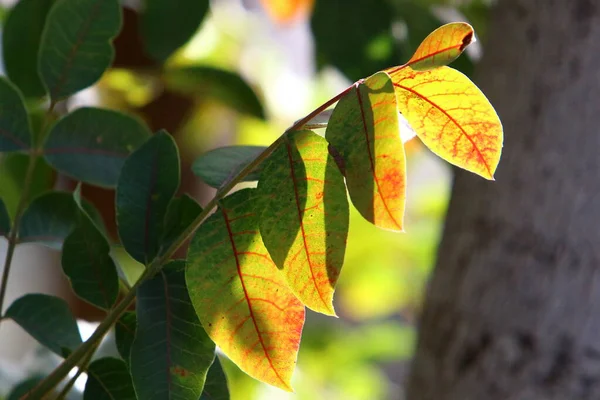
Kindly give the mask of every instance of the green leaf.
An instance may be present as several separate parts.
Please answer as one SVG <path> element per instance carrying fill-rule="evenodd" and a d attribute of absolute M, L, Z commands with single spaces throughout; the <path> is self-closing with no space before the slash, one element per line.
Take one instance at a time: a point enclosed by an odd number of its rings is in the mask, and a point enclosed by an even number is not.
<path fill-rule="evenodd" d="M 227 379 L 222 367 L 219 357 L 215 357 L 214 362 L 210 368 L 207 375 L 206 380 L 202 394 L 199 400 L 228 400 L 230 399 Z"/>
<path fill-rule="evenodd" d="M 395 17 L 394 11 L 389 1 L 385 0 L 328 0 L 326 1 L 316 1 L 311 23 L 313 33 L 315 37 L 317 60 L 321 66 L 330 64 L 338 68 L 350 79 L 354 81 L 395 64 L 400 60 L 408 57 L 402 57 L 392 35 L 392 27 Z"/>
<path fill-rule="evenodd" d="M 11 228 L 11 223 L 9 215 L 3 200 L 0 197 L 0 236 L 8 236 L 9 233 Z"/>
<path fill-rule="evenodd" d="M 168 205 L 178 188 L 180 180 L 180 164 L 178 151 L 175 141 L 164 129 L 155 135 L 137 150 L 126 160 L 119 178 L 116 193 L 116 213 L 119 235 L 124 247 L 133 258 L 144 264 L 150 262 L 158 253 L 160 246 L 160 240 Z"/>
<path fill-rule="evenodd" d="M 124 362 L 129 363 L 130 359 L 131 346 L 134 341 L 137 323 L 136 312 L 126 312 L 117 322 L 115 326 L 115 338 L 117 349 Z"/>
<path fill-rule="evenodd" d="M 63 173 L 77 180 L 104 187 L 114 187 L 126 158 L 150 137 L 151 133 L 147 127 L 136 119 L 124 114 L 114 111 L 96 108 L 80 108 L 69 114 L 57 122 L 52 128 L 44 145 L 44 151 L 45 159 L 54 167 Z"/>
<path fill-rule="evenodd" d="M 137 400 L 136 394 L 134 390 L 130 374 L 124 361 L 116 358 L 107 357 L 96 360 L 89 365 L 87 372 L 88 376 L 83 395 L 83 400 Z"/>
<path fill-rule="evenodd" d="M 405 205 L 406 177 L 404 147 L 400 138 L 400 129 L 393 83 L 385 72 L 379 72 L 353 87 L 337 104 L 329 121 L 326 133 L 327 140 L 340 154 L 343 159 L 345 168 L 346 184 L 353 204 L 363 217 L 378 227 L 394 231 L 402 231 Z"/>
<path fill-rule="evenodd" d="M 22 96 L 16 87 L 10 82 L 6 78 L 0 77 L 0 152 L 17 151 L 28 151 L 32 144 L 32 137 L 30 123 Z"/>
<path fill-rule="evenodd" d="M 23 381 L 17 384 L 10 392 L 6 398 L 6 400 L 19 400 L 26 394 L 36 386 L 43 378 L 43 376 L 34 376 Z"/>
<path fill-rule="evenodd" d="M 67 304 L 64 300 L 57 297 L 38 293 L 23 296 L 14 301 L 5 313 L 4 317 L 12 319 L 41 344 L 60 356 L 64 356 L 67 352 L 72 351 L 82 343 L 82 340 L 75 319 L 71 313 Z"/>
<path fill-rule="evenodd" d="M 22 216 L 19 232 L 19 242 L 23 243 L 32 242 L 36 242 L 54 248 L 60 248 L 63 241 L 71 232 L 77 223 L 79 212 L 71 194 L 66 192 L 60 192 L 52 191 L 44 194 L 34 199 Z"/>
<path fill-rule="evenodd" d="M 267 148 L 263 146 L 228 146 L 214 149 L 205 153 L 196 159 L 192 166 L 193 173 L 201 178 L 206 183 L 212 187 L 217 188 L 221 187 L 234 177 L 245 167 Z M 255 181 L 259 179 L 262 167 L 260 165 L 250 173 L 244 177 L 243 181 Z"/>
<path fill-rule="evenodd" d="M 9 153 L 0 157 L 0 196 L 4 199 L 9 215 L 14 218 L 17 206 L 23 192 L 23 185 L 30 160 L 29 155 L 18 153 Z M 43 159 L 38 159 L 34 170 L 33 177 L 28 194 L 28 199 L 24 202 L 28 205 L 30 200 L 51 189 L 54 183 L 55 173 Z"/>
<path fill-rule="evenodd" d="M 74 292 L 82 299 L 100 308 L 107 310 L 111 308 L 116 302 L 119 290 L 119 280 L 115 263 L 109 254 L 110 248 L 108 241 L 84 209 L 80 209 L 79 219 L 75 228 L 64 241 L 62 255 L 62 265 L 64 273 L 69 279 Z"/>
<path fill-rule="evenodd" d="M 153 278 L 143 283 L 138 290 L 136 308 L 138 320 L 136 336 L 131 349 L 131 372 L 136 392 L 141 399 L 182 399 L 198 400 L 202 392 L 207 372 L 215 357 L 215 346 L 201 326 L 187 291 L 184 274 L 185 262 L 175 261 L 168 264 Z"/>
<path fill-rule="evenodd" d="M 265 118 L 264 110 L 257 95 L 247 82 L 236 73 L 212 67 L 204 66 L 190 66 L 167 70 L 165 77 L 167 85 L 173 90 L 186 94 L 196 96 L 203 98 L 212 98 L 230 107 L 239 112 L 247 114 L 263 119 Z"/>
<path fill-rule="evenodd" d="M 121 24 L 121 13 L 119 0 L 57 0 L 48 15 L 42 37 L 39 52 L 39 71 L 43 82 L 47 89 L 53 102 L 69 96 L 95 83 L 112 62 L 114 55 L 114 51 L 111 42 L 120 30 Z"/>
<path fill-rule="evenodd" d="M 325 139 L 311 131 L 299 131 L 290 134 L 284 144 L 278 147 L 270 157 L 258 183 L 257 196 L 260 200 L 255 208 L 259 217 L 260 233 L 272 259 L 283 272 L 292 291 L 305 305 L 315 311 L 330 315 L 336 315 L 332 303 L 335 286 L 343 264 L 349 223 L 349 208 L 344 180 L 328 150 L 328 144 Z"/>
<path fill-rule="evenodd" d="M 180 197 L 173 198 L 169 204 L 166 215 L 161 243 L 162 250 L 166 250 L 175 242 L 178 237 L 198 216 L 202 211 L 201 206 L 192 198 L 186 194 L 185 194 Z"/>
<path fill-rule="evenodd" d="M 140 23 L 140 31 L 145 50 L 149 55 L 159 62 L 163 62 L 174 52 L 188 41 L 195 33 L 207 12 L 209 7 L 209 0 L 145 0 Z"/>
<path fill-rule="evenodd" d="M 38 50 L 47 15 L 55 0 L 21 0 L 16 3 L 9 13 L 4 25 L 2 37 L 3 45 L 3 56 L 6 72 L 11 81 L 18 87 L 26 97 L 41 97 L 47 93 L 40 79 L 38 71 Z"/>

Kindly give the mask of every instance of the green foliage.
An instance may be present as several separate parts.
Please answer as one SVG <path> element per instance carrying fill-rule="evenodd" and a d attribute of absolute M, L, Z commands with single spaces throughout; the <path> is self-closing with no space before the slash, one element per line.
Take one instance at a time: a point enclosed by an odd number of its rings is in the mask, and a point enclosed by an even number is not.
<path fill-rule="evenodd" d="M 112 358 L 103 358 L 95 361 L 90 364 L 87 371 L 88 377 L 83 396 L 83 400 L 112 400 L 116 399 L 123 400 L 136 400 L 137 398 L 127 366 L 123 360 Z"/>
<path fill-rule="evenodd" d="M 227 379 L 222 367 L 221 362 L 217 356 L 214 361 L 208 372 L 202 394 L 199 400 L 229 400 L 229 392 L 227 384 Z"/>
<path fill-rule="evenodd" d="M 219 188 L 223 186 L 242 171 L 250 162 L 258 157 L 266 148 L 262 146 L 229 146 L 218 148 L 207 152 L 195 160 L 192 169 L 194 173 L 209 185 L 215 188 Z M 255 181 L 259 179 L 261 171 L 261 167 L 259 166 L 244 176 L 243 181 Z"/>
<path fill-rule="evenodd" d="M 135 312 L 126 312 L 117 322 L 115 326 L 115 340 L 118 351 L 122 359 L 127 363 L 129 363 L 130 357 L 131 347 L 134 340 L 137 324 L 137 317 Z"/>
<path fill-rule="evenodd" d="M 202 211 L 201 206 L 192 198 L 189 195 L 185 194 L 180 197 L 173 198 L 168 206 L 165 218 L 163 230 L 163 235 L 161 239 L 161 246 L 163 251 L 168 250 L 176 241 L 179 236 L 184 232 L 186 228 L 192 224 L 195 219 L 199 216 Z"/>
<path fill-rule="evenodd" d="M 0 236 L 7 236 L 10 231 L 10 227 L 11 223 L 9 215 L 5 205 L 1 198 L 0 199 Z"/>
<path fill-rule="evenodd" d="M 0 78 L 0 108 L 2 111 L 0 114 L 0 151 L 6 152 L 9 151 L 25 151 L 29 149 L 32 143 L 32 138 L 29 120 L 22 98 L 16 87 L 4 78 Z"/>

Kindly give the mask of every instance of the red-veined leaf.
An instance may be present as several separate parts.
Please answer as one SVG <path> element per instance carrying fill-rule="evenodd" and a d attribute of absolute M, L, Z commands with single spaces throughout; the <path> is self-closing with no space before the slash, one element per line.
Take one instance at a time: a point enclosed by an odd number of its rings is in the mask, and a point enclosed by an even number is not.
<path fill-rule="evenodd" d="M 400 137 L 398 116 L 393 84 L 386 72 L 380 72 L 357 84 L 353 89 L 339 101 L 330 119 L 326 132 L 326 138 L 339 153 L 343 159 L 345 167 L 346 182 L 352 202 L 364 218 L 381 228 L 402 232 L 405 200 L 406 177 L 404 148 Z"/>
<path fill-rule="evenodd" d="M 491 180 L 499 162 L 503 139 L 502 125 L 494 109 L 482 92 L 463 73 L 448 67 L 442 67 L 426 71 L 415 71 L 410 68 L 400 68 L 390 73 L 396 92 L 398 109 L 409 122 L 419 137 L 433 152 L 452 164 Z"/>
<path fill-rule="evenodd" d="M 244 189 L 220 201 L 219 209 L 200 226 L 190 245 L 186 273 L 186 282 L 192 303 L 206 332 L 228 357 L 249 375 L 259 380 L 291 392 L 290 382 L 295 366 L 304 320 L 304 307 L 287 286 L 283 277 L 271 259 L 260 237 L 258 223 L 253 203 L 254 189 Z"/>
<path fill-rule="evenodd" d="M 258 184 L 258 207 L 260 230 L 264 243 L 277 266 L 282 269 L 290 287 L 297 297 L 308 307 L 315 311 L 330 315 L 336 315 L 332 303 L 334 290 L 344 259 L 349 220 L 349 208 L 344 180 L 328 150 L 327 140 L 310 131 L 299 131 L 292 133 L 269 158 Z"/>

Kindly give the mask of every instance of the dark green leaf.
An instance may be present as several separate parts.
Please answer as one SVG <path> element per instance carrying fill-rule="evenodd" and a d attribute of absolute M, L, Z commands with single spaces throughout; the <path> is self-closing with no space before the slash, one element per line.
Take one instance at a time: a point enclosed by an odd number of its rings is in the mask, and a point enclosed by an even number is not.
<path fill-rule="evenodd" d="M 264 119 L 264 111 L 259 99 L 253 89 L 238 74 L 224 70 L 206 66 L 192 66 L 168 70 L 165 77 L 167 84 L 171 89 L 187 94 L 197 96 L 204 98 L 213 98 L 234 109 L 240 112 L 249 114 Z"/>
<path fill-rule="evenodd" d="M 47 15 L 55 0 L 21 0 L 12 8 L 5 22 L 2 36 L 3 44 L 3 55 L 6 72 L 11 81 L 16 84 L 26 97 L 39 97 L 45 95 L 46 91 L 40 79 L 38 71 L 38 50 Z"/>
<path fill-rule="evenodd" d="M 161 246 L 163 250 L 168 249 L 178 237 L 196 218 L 202 211 L 201 206 L 192 198 L 186 194 L 185 194 L 180 197 L 172 199 L 168 207 L 164 225 L 163 234 L 161 242 Z"/>
<path fill-rule="evenodd" d="M 221 187 L 231 179 L 266 149 L 266 147 L 260 146 L 229 146 L 215 149 L 205 153 L 195 160 L 192 167 L 194 174 L 201 178 L 207 184 L 215 188 Z M 255 181 L 260 178 L 261 166 L 259 166 L 244 178 L 243 181 Z"/>
<path fill-rule="evenodd" d="M 18 384 L 14 387 L 6 398 L 6 400 L 18 400 L 37 385 L 43 378 L 42 376 L 34 376 L 23 381 Z"/>
<path fill-rule="evenodd" d="M 64 117 L 55 124 L 51 130 L 44 146 L 45 159 L 58 170 L 78 180 L 104 187 L 114 187 L 116 183 L 123 164 L 128 155 L 137 148 L 149 138 L 151 134 L 147 127 L 134 118 L 118 112 L 96 108 L 80 108 Z"/>
<path fill-rule="evenodd" d="M 91 203 L 82 198 L 81 193 L 81 183 L 79 183 L 73 193 L 73 197 L 78 208 L 89 217 L 96 227 L 104 236 L 104 237 L 108 237 L 107 231 L 101 214 L 95 206 Z"/>
<path fill-rule="evenodd" d="M 219 358 L 215 356 L 215 360 L 210 368 L 206 378 L 203 392 L 199 400 L 229 400 L 229 391 L 226 376 L 221 365 Z"/>
<path fill-rule="evenodd" d="M 174 52 L 192 37 L 198 28 L 209 8 L 209 0 L 146 0 L 141 16 L 140 27 L 145 50 L 149 55 L 159 62 L 163 62 Z"/>
<path fill-rule="evenodd" d="M 66 192 L 58 192 L 52 191 L 44 194 L 34 199 L 23 215 L 19 231 L 19 242 L 37 242 L 55 248 L 59 248 L 66 237 L 71 233 L 77 222 L 79 212 L 71 194 Z"/>
<path fill-rule="evenodd" d="M 160 244 L 160 238 L 168 205 L 178 188 L 180 179 L 180 165 L 177 147 L 172 137 L 164 131 L 160 131 L 137 150 L 125 161 L 118 182 L 116 193 L 116 204 L 117 220 L 119 235 L 124 247 L 133 258 L 142 263 L 147 264 L 157 255 Z"/>
<path fill-rule="evenodd" d="M 74 292 L 83 299 L 100 308 L 108 310 L 113 306 L 116 301 L 119 289 L 119 280 L 115 263 L 109 254 L 110 248 L 108 241 L 94 223 L 86 211 L 80 209 L 79 219 L 75 228 L 64 242 L 62 256 L 62 265 L 64 273 L 69 279 Z"/>
<path fill-rule="evenodd" d="M 131 346 L 135 337 L 136 328 L 137 324 L 137 320 L 135 312 L 126 312 L 117 322 L 115 326 L 115 339 L 117 348 L 119 353 L 125 362 L 129 364 L 130 356 Z"/>
<path fill-rule="evenodd" d="M 39 72 L 53 102 L 69 96 L 95 83 L 112 62 L 114 54 L 111 42 L 120 30 L 121 24 L 121 13 L 119 0 L 57 0 L 48 15 L 42 36 L 39 53 Z"/>
<path fill-rule="evenodd" d="M 403 57 L 395 43 L 392 34 L 392 24 L 394 20 L 394 11 L 387 0 L 328 0 L 316 2 L 311 22 L 316 44 L 317 58 L 320 66 L 330 64 L 338 68 L 349 78 L 354 81 L 369 76 L 374 72 L 398 64 L 399 61 L 409 57 Z"/>
<path fill-rule="evenodd" d="M 149 281 L 144 282 L 138 290 L 136 307 L 138 319 L 136 336 L 131 349 L 131 372 L 135 388 L 140 399 L 182 399 L 198 400 L 202 392 L 207 372 L 214 359 L 215 346 L 201 326 L 193 306 L 190 301 L 185 282 L 184 272 L 185 262 L 175 261 L 165 266 L 162 271 Z"/>
<path fill-rule="evenodd" d="M 32 144 L 30 123 L 22 97 L 17 88 L 5 78 L 0 77 L 0 152 L 17 151 L 25 151 L 29 149 Z"/>
<path fill-rule="evenodd" d="M 0 156 L 0 196 L 4 199 L 9 215 L 13 218 L 16 211 L 17 206 L 23 192 L 23 185 L 30 158 L 27 154 L 15 153 L 11 153 Z M 51 189 L 54 183 L 55 173 L 44 160 L 38 158 L 35 168 L 26 204 L 28 204 L 30 199 L 34 198 Z"/>
<path fill-rule="evenodd" d="M 72 351 L 82 343 L 81 337 L 75 319 L 71 313 L 67 304 L 64 300 L 50 295 L 37 293 L 25 295 L 14 301 L 5 313 L 5 317 L 12 319 L 41 344 L 62 357 L 66 351 Z"/>
<path fill-rule="evenodd" d="M 0 197 L 0 236 L 8 236 L 8 235 L 10 231 L 11 223 L 9 215 L 5 205 L 2 199 Z"/>
<path fill-rule="evenodd" d="M 121 359 L 107 357 L 96 360 L 90 364 L 87 371 L 88 377 L 84 391 L 83 400 L 138 400 L 133 387 L 131 377 L 125 363 Z"/>

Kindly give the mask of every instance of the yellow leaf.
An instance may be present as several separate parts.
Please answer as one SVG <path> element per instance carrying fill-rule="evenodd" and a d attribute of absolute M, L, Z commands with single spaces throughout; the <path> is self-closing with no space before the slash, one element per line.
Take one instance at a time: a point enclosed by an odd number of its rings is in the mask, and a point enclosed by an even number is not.
<path fill-rule="evenodd" d="M 434 31 L 424 39 L 406 65 L 410 66 L 413 70 L 427 70 L 447 65 L 459 57 L 464 50 L 474 39 L 474 30 L 468 23 L 458 22 L 444 25 Z"/>
<path fill-rule="evenodd" d="M 301 16 L 310 14 L 314 4 L 314 0 L 260 0 L 263 6 L 272 20 L 279 23 L 286 24 L 295 20 Z"/>

